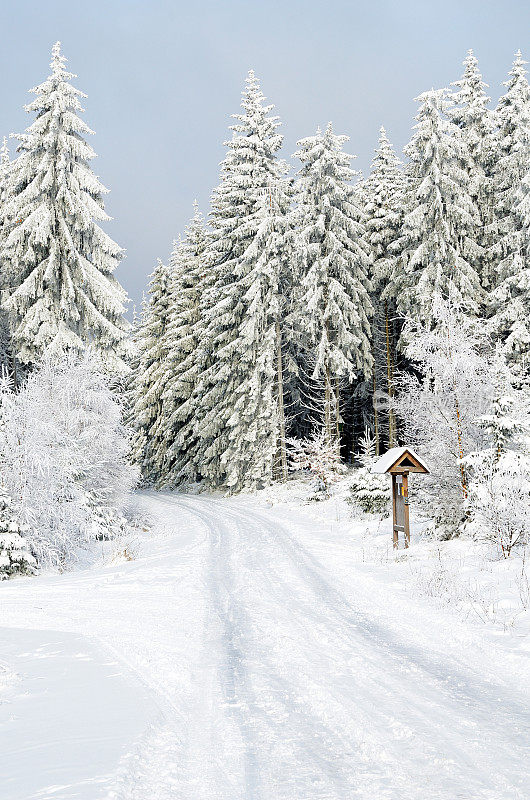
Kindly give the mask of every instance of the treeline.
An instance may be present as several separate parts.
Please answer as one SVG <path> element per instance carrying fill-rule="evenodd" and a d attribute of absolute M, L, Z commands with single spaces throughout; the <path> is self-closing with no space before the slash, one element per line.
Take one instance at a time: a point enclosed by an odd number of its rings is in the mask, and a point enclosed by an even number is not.
<path fill-rule="evenodd" d="M 177 241 L 167 265 L 159 262 L 152 274 L 148 298 L 134 332 L 137 349 L 129 395 L 135 429 L 135 455 L 146 481 L 158 486 L 174 486 L 197 480 L 234 490 L 259 486 L 287 474 L 286 437 L 304 438 L 321 429 L 343 459 L 350 460 L 366 427 L 373 432 L 377 453 L 397 443 L 404 423 L 396 411 L 396 397 L 407 377 L 421 374 L 407 351 L 412 323 L 420 324 L 422 337 L 439 329 L 438 298 L 444 299 L 468 319 L 481 321 L 482 333 L 501 350 L 517 387 L 525 385 L 528 375 L 530 291 L 529 251 L 530 197 L 530 91 L 521 54 L 517 53 L 497 107 L 492 110 L 475 56 L 469 51 L 462 77 L 447 89 L 428 91 L 418 97 L 418 111 L 403 165 L 382 128 L 370 175 L 365 180 L 355 175 L 344 147 L 348 137 L 336 134 L 331 125 L 298 142 L 296 175 L 281 157 L 280 121 L 266 102 L 255 75 L 250 71 L 221 168 L 220 183 L 213 192 L 207 225 L 197 208 L 183 237 Z"/>

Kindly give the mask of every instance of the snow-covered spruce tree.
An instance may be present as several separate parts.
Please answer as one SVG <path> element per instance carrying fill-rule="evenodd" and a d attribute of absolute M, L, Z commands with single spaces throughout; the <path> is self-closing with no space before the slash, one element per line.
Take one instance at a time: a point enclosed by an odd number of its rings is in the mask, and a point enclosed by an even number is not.
<path fill-rule="evenodd" d="M 289 270 L 287 284 L 283 293 L 285 311 L 282 329 L 282 344 L 286 422 L 289 438 L 310 439 L 322 416 L 322 406 L 320 402 L 320 394 L 311 377 L 314 365 L 314 356 L 312 343 L 307 335 L 307 315 L 304 309 L 302 300 L 305 292 L 302 282 L 304 263 L 299 257 L 300 239 L 299 233 L 302 227 L 303 212 L 300 202 L 302 188 L 301 182 L 290 178 L 288 188 L 291 199 L 289 218 L 290 240 L 285 252 Z"/>
<path fill-rule="evenodd" d="M 167 444 L 165 459 L 159 480 L 160 485 L 176 485 L 185 478 L 195 479 L 193 463 L 189 472 L 187 457 L 193 454 L 196 435 L 194 405 L 197 399 L 194 394 L 204 361 L 204 353 L 201 347 L 204 333 L 204 322 L 201 310 L 202 295 L 207 285 L 208 272 L 204 257 L 208 235 L 201 213 L 195 201 L 193 216 L 185 232 L 184 239 L 176 241 L 169 260 L 172 289 L 172 299 L 167 311 L 168 316 L 166 337 L 167 367 L 162 397 L 162 409 L 164 434 Z"/>
<path fill-rule="evenodd" d="M 405 180 L 401 163 L 387 137 L 385 129 L 381 126 L 378 147 L 375 152 L 370 176 L 364 181 L 363 190 L 366 231 L 370 254 L 370 275 L 372 286 L 371 298 L 374 309 L 371 338 L 374 361 L 372 376 L 375 452 L 379 455 L 382 437 L 384 433 L 390 447 L 396 445 L 397 425 L 391 402 L 382 402 L 385 396 L 391 401 L 395 393 L 394 386 L 397 357 L 396 350 L 396 322 L 395 295 L 396 273 L 401 264 L 393 248 L 401 233 Z"/>
<path fill-rule="evenodd" d="M 389 512 L 391 499 L 389 483 L 386 475 L 377 474 L 372 472 L 372 467 L 377 459 L 376 454 L 375 439 L 367 428 L 361 441 L 361 467 L 356 470 L 350 483 L 351 503 L 365 513 L 376 514 L 386 516 Z"/>
<path fill-rule="evenodd" d="M 468 511 L 469 479 L 465 457 L 484 446 L 485 434 L 477 419 L 489 411 L 495 384 L 495 370 L 493 364 L 493 351 L 482 320 L 466 316 L 458 306 L 458 293 L 450 291 L 448 300 L 435 296 L 433 306 L 433 320 L 427 323 L 409 322 L 405 334 L 408 345 L 406 353 L 415 367 L 416 374 L 402 375 L 399 393 L 394 403 L 403 427 L 404 440 L 416 448 L 427 460 L 431 470 L 418 487 L 419 498 L 427 515 L 433 520 L 435 534 L 443 538 L 457 535 L 462 529 Z"/>
<path fill-rule="evenodd" d="M 221 167 L 221 183 L 213 193 L 211 219 L 212 235 L 205 255 L 210 273 L 209 282 L 203 293 L 202 311 L 206 325 L 202 347 L 207 354 L 202 374 L 196 389 L 195 422 L 198 439 L 192 455 L 195 470 L 212 485 L 227 485 L 232 491 L 272 480 L 271 470 L 278 439 L 277 400 L 273 387 L 275 376 L 265 359 L 257 360 L 258 327 L 252 332 L 251 308 L 257 312 L 258 302 L 252 304 L 252 289 L 247 278 L 252 272 L 258 280 L 260 268 L 255 266 L 259 256 L 257 249 L 249 251 L 264 220 L 264 196 L 275 191 L 286 170 L 285 164 L 276 157 L 283 139 L 278 132 L 279 119 L 271 115 L 272 105 L 267 105 L 254 72 L 249 72 L 242 102 L 243 113 L 235 115 L 232 139 L 227 143 L 228 151 Z M 254 406 L 254 423 L 247 431 L 240 422 L 240 413 L 247 403 Z M 270 309 L 260 309 L 259 314 L 268 317 Z"/>
<path fill-rule="evenodd" d="M 0 254 L 2 253 L 5 240 L 10 228 L 7 209 L 9 196 L 11 173 L 12 166 L 6 137 L 4 137 L 0 152 Z M 10 373 L 14 386 L 17 382 L 16 367 L 13 356 L 8 316 L 5 310 L 0 305 L 0 371 Z M 0 294 L 9 289 L 11 283 L 8 266 L 3 259 L 0 270 Z"/>
<path fill-rule="evenodd" d="M 29 550 L 26 542 L 24 529 L 20 526 L 17 513 L 13 507 L 12 499 L 0 484 L 0 581 L 20 575 L 29 575 L 35 572 L 36 562 Z"/>
<path fill-rule="evenodd" d="M 478 252 L 479 261 L 476 266 L 483 285 L 488 285 L 488 254 L 494 210 L 493 183 L 492 177 L 495 161 L 495 150 L 496 144 L 494 115 L 488 107 L 490 100 L 485 91 L 489 86 L 483 82 L 478 66 L 478 62 L 471 49 L 464 60 L 464 72 L 461 78 L 452 84 L 456 90 L 451 93 L 447 110 L 448 117 L 456 127 L 468 156 L 463 166 L 467 173 L 468 191 L 476 206 L 480 220 L 475 232 L 476 240 L 481 249 Z"/>
<path fill-rule="evenodd" d="M 259 227 L 253 240 L 245 252 L 241 264 L 240 289 L 245 307 L 235 345 L 239 356 L 236 367 L 240 372 L 239 380 L 234 387 L 232 414 L 228 421 L 229 430 L 228 445 L 222 457 L 222 464 L 226 465 L 226 484 L 230 487 L 254 486 L 273 477 L 287 478 L 287 464 L 283 377 L 284 373 L 283 352 L 285 324 L 291 278 L 291 232 L 289 216 L 289 197 L 279 181 L 263 193 L 260 213 Z"/>
<path fill-rule="evenodd" d="M 165 454 L 168 443 L 166 427 L 166 420 L 163 408 L 163 398 L 169 374 L 168 343 L 167 333 L 170 309 L 174 300 L 171 276 L 168 267 L 159 260 L 151 276 L 148 293 L 149 298 L 143 311 L 140 327 L 137 333 L 137 352 L 129 392 L 129 408 L 128 417 L 134 430 L 132 445 L 132 454 L 134 462 L 140 466 L 143 479 L 147 484 L 157 484 L 164 475 Z"/>
<path fill-rule="evenodd" d="M 300 228 L 298 244 L 301 267 L 303 292 L 302 302 L 309 347 L 313 354 L 313 379 L 322 383 L 324 428 L 329 440 L 339 441 L 340 419 L 340 380 L 347 377 L 351 380 L 360 375 L 370 377 L 372 366 L 370 339 L 370 320 L 372 308 L 369 296 L 370 284 L 367 274 L 369 263 L 362 211 L 355 201 L 354 191 L 350 183 L 354 173 L 350 165 L 351 157 L 341 149 L 349 137 L 335 135 L 330 123 L 324 132 L 300 141 L 297 155 L 303 165 L 299 175 Z"/>
<path fill-rule="evenodd" d="M 136 398 L 135 387 L 140 361 L 140 346 L 142 330 L 142 324 L 145 318 L 147 303 L 145 292 L 143 292 L 139 312 L 135 304 L 133 307 L 133 318 L 129 335 L 128 360 L 129 371 L 124 377 L 124 389 L 122 395 L 125 422 L 132 433 L 130 459 L 133 464 L 141 464 L 143 449 L 143 438 L 136 435 L 137 428 L 133 416 L 133 410 Z"/>
<path fill-rule="evenodd" d="M 469 192 L 467 164 L 469 160 L 466 147 L 454 124 L 443 117 L 448 107 L 446 89 L 426 92 L 417 98 L 420 103 L 414 135 L 406 150 L 408 158 L 407 173 L 409 180 L 402 236 L 396 244 L 396 250 L 401 254 L 403 268 L 396 281 L 396 296 L 399 311 L 431 327 L 435 322 L 433 311 L 434 298 L 439 295 L 447 299 L 450 285 L 456 302 L 471 314 L 478 314 L 483 301 L 483 293 L 477 268 L 481 251 L 475 238 L 479 219 L 476 204 Z"/>
<path fill-rule="evenodd" d="M 495 198 L 496 202 L 494 227 L 495 244 L 492 250 L 493 255 L 492 274 L 493 291 L 490 295 L 489 311 L 491 332 L 504 344 L 506 354 L 512 365 L 522 377 L 529 372 L 530 366 L 530 190 L 530 89 L 526 75 L 525 62 L 518 52 L 510 73 L 510 80 L 506 82 L 507 92 L 500 98 L 495 114 L 498 127 L 498 153 L 494 175 Z"/>
<path fill-rule="evenodd" d="M 129 440 L 121 420 L 121 407 L 109 387 L 109 376 L 103 376 L 101 358 L 88 349 L 81 356 L 65 352 L 59 357 L 45 356 L 17 394 L 3 386 L 0 395 L 0 468 L 9 497 L 15 498 L 20 523 L 26 530 L 28 545 L 40 566 L 62 567 L 77 558 L 77 550 L 96 538 L 112 536 L 123 529 L 122 514 L 136 478 L 135 470 L 128 463 Z"/>
<path fill-rule="evenodd" d="M 124 361 L 128 325 L 123 317 L 126 294 L 112 274 L 123 255 L 122 250 L 96 223 L 110 219 L 104 210 L 102 196 L 106 191 L 88 164 L 96 154 L 83 137 L 92 132 L 78 114 L 81 110 L 80 98 L 85 96 L 68 82 L 75 76 L 66 70 L 58 42 L 52 49 L 51 74 L 46 81 L 32 90 L 37 96 L 25 109 L 38 116 L 24 134 L 19 136 L 19 156 L 14 170 L 7 210 L 11 228 L 3 247 L 2 260 L 7 266 L 12 282 L 4 307 L 9 313 L 17 359 L 24 365 L 32 366 L 44 355 L 70 350 L 80 352 L 89 344 L 98 350 L 111 372 L 127 371 Z"/>

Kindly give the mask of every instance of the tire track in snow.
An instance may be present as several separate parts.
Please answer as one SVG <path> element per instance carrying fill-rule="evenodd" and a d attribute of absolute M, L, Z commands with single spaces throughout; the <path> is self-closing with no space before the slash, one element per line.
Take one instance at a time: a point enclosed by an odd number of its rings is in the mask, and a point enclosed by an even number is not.
<path fill-rule="evenodd" d="M 321 635 L 332 622 L 334 640 L 338 647 L 352 647 L 352 633 L 363 642 L 362 657 L 376 673 L 376 682 L 367 677 L 364 689 L 373 695 L 379 689 L 391 695 L 397 684 L 401 693 L 405 714 L 412 722 L 411 731 L 423 731 L 423 738 L 434 734 L 437 746 L 452 752 L 455 762 L 467 772 L 466 779 L 474 784 L 475 797 L 508 798 L 524 797 L 510 779 L 514 765 L 525 763 L 529 728 L 527 711 L 506 695 L 504 688 L 480 681 L 479 676 L 464 673 L 451 664 L 451 671 L 447 674 L 447 663 L 438 663 L 413 647 L 398 640 L 375 620 L 367 618 L 329 583 L 322 568 L 305 548 L 277 523 L 256 512 L 249 513 L 230 507 L 228 503 L 198 498 L 179 498 L 178 503 L 182 503 L 191 512 L 199 506 L 210 518 L 230 517 L 240 530 L 240 538 L 245 541 L 240 527 L 247 528 L 247 536 L 265 535 L 276 549 L 280 548 L 300 577 L 303 587 L 311 587 L 311 600 L 303 598 L 302 607 L 317 623 Z M 492 773 L 493 767 L 491 756 L 494 749 L 498 760 L 500 748 L 505 763 L 502 771 Z M 410 686 L 395 677 L 404 672 L 416 675 L 416 683 Z M 433 712 L 447 719 L 447 731 L 433 719 Z M 488 735 L 489 751 L 478 738 L 485 731 Z M 489 788 L 480 767 L 497 786 Z M 426 698 L 418 689 L 418 685 L 427 687 Z M 494 703 L 487 697 L 494 692 L 498 696 Z M 386 725 L 393 720 L 391 714 L 386 716 Z M 385 713 L 375 713 L 380 722 Z M 327 613 L 319 613 L 319 606 L 323 606 Z M 444 793 L 431 796 L 452 797 Z M 381 670 L 381 661 L 385 662 L 385 671 Z"/>
<path fill-rule="evenodd" d="M 278 799 L 281 795 L 270 786 L 262 787 L 260 763 L 266 762 L 270 742 L 279 742 L 289 734 L 283 725 L 278 724 L 254 694 L 248 665 L 249 661 L 266 671 L 275 697 L 287 698 L 292 692 L 292 687 L 279 673 L 260 644 L 238 591 L 238 583 L 233 572 L 241 566 L 234 558 L 238 549 L 238 542 L 245 538 L 240 526 L 227 523 L 227 516 L 214 514 L 207 508 L 197 507 L 195 501 L 188 507 L 179 496 L 178 502 L 172 498 L 160 498 L 163 503 L 181 505 L 198 516 L 211 531 L 211 568 L 209 585 L 215 624 L 220 625 L 221 635 L 220 644 L 219 679 L 222 690 L 222 699 L 240 734 L 243 751 L 244 777 L 240 789 L 232 788 L 227 800 L 241 797 L 245 800 L 257 800 L 262 797 Z M 319 765 L 328 785 L 325 795 L 320 793 L 313 796 L 328 797 L 328 790 L 333 786 L 332 798 L 350 797 L 352 789 L 351 781 L 345 779 L 339 764 L 329 773 L 329 766 L 319 749 L 324 741 L 329 749 L 344 750 L 344 741 L 332 728 L 302 706 L 298 708 L 289 708 L 289 714 L 300 732 L 311 730 L 311 736 L 304 743 L 309 764 Z M 285 797 L 302 797 L 290 786 Z"/>

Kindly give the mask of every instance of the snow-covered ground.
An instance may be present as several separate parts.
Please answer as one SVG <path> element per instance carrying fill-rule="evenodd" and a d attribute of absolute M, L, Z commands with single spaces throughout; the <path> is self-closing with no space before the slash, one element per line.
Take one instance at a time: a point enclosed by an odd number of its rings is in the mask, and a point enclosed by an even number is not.
<path fill-rule="evenodd" d="M 70 573 L 7 582 L 0 586 L 0 747 L 2 758 L 2 800 L 312 800 L 436 800 L 526 800 L 530 793 L 530 669 L 525 629 L 503 629 L 464 618 L 425 594 L 420 577 L 428 545 L 418 544 L 394 560 L 384 523 L 353 523 L 344 502 L 303 505 L 285 490 L 229 500 L 202 496 L 142 493 L 141 504 L 154 520 L 153 529 L 139 540 L 136 559 Z"/>

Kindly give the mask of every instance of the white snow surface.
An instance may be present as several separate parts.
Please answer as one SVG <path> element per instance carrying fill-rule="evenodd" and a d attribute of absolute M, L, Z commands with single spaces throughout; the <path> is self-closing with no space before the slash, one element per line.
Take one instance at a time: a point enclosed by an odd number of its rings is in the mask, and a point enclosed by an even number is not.
<path fill-rule="evenodd" d="M 349 528 L 340 517 L 321 519 L 299 508 L 269 507 L 254 497 L 233 499 L 141 492 L 141 504 L 154 520 L 153 532 L 143 535 L 136 560 L 69 573 L 0 583 L 0 739 L 2 800 L 367 800 L 527 800 L 530 786 L 529 650 L 511 648 L 414 593 L 362 562 Z"/>
<path fill-rule="evenodd" d="M 425 462 L 411 447 L 394 447 L 385 452 L 375 463 L 372 468 L 372 473 L 385 474 L 391 466 L 406 452 L 408 452 L 421 464 L 429 471 Z"/>

